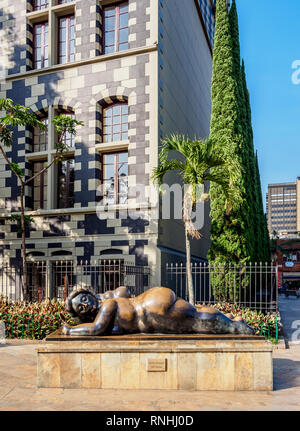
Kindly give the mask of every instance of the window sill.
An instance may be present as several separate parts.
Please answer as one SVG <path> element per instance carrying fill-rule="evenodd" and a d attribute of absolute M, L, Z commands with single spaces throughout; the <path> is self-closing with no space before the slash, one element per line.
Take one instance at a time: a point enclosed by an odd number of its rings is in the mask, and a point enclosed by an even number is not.
<path fill-rule="evenodd" d="M 47 160 L 49 152 L 47 151 L 42 151 L 40 152 L 35 152 L 27 153 L 25 156 L 28 161 L 43 160 Z M 65 152 L 64 153 L 65 156 L 73 156 L 75 153 L 75 148 L 71 148 Z M 53 156 L 56 154 L 56 150 L 53 149 L 49 151 L 52 157 Z"/>
<path fill-rule="evenodd" d="M 48 156 L 48 152 L 46 151 L 43 151 L 39 152 L 34 152 L 26 154 L 26 158 L 28 161 L 43 160 L 47 160 Z"/>
<path fill-rule="evenodd" d="M 96 144 L 95 147 L 96 151 L 101 152 L 99 153 L 116 151 L 124 150 L 128 150 L 129 144 L 129 140 L 125 140 L 127 141 L 117 141 L 113 142 Z"/>
<path fill-rule="evenodd" d="M 73 147 L 69 149 L 64 152 L 64 156 L 73 156 L 75 153 L 75 147 L 74 149 Z M 50 152 L 50 153 L 53 157 L 56 153 L 56 150 L 55 149 L 51 149 Z"/>
<path fill-rule="evenodd" d="M 75 9 L 76 5 L 76 1 L 72 1 L 67 3 L 50 6 L 44 9 L 30 11 L 26 13 L 27 18 L 32 22 L 33 22 L 40 19 L 41 18 L 48 17 L 49 12 L 53 11 L 57 13 L 58 17 L 62 12 L 62 14 L 69 13 L 73 13 Z"/>
<path fill-rule="evenodd" d="M 29 12 L 26 15 L 31 24 L 39 23 L 40 22 L 44 21 L 48 21 L 49 9 L 49 8 L 46 9 Z"/>
<path fill-rule="evenodd" d="M 55 12 L 57 16 L 59 16 L 70 13 L 75 13 L 76 1 L 72 1 L 72 2 L 56 5 L 51 7 L 51 11 Z"/>

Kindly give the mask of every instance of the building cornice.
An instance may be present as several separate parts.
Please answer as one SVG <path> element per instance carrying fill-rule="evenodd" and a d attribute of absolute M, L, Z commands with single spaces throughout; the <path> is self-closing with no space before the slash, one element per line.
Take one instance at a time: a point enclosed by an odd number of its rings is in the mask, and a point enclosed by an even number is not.
<path fill-rule="evenodd" d="M 0 84 L 11 81 L 15 81 L 29 78 L 35 76 L 50 74 L 65 70 L 67 69 L 74 68 L 86 65 L 104 62 L 115 59 L 124 58 L 130 56 L 139 55 L 152 52 L 158 50 L 158 46 L 155 42 L 155 44 L 138 48 L 131 49 L 124 51 L 111 54 L 106 54 L 89 59 L 85 60 L 77 61 L 70 63 L 64 64 L 60 64 L 41 69 L 37 69 L 31 70 L 25 72 L 9 75 L 7 75 L 4 79 L 0 81 Z"/>

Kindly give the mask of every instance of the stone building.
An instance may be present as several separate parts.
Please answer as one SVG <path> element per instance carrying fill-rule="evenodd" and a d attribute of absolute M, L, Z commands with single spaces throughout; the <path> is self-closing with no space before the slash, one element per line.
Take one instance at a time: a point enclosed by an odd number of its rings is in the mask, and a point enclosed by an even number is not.
<path fill-rule="evenodd" d="M 266 196 L 266 206 L 268 221 L 268 228 L 271 236 L 277 235 L 281 238 L 290 237 L 295 237 L 300 231 L 300 177 L 298 177 L 295 182 L 271 184 L 268 185 L 268 192 Z"/>
<path fill-rule="evenodd" d="M 11 98 L 15 102 L 31 108 L 48 126 L 47 131 L 18 129 L 9 156 L 25 170 L 26 177 L 38 171 L 43 164 L 52 161 L 56 137 L 52 120 L 59 112 L 74 116 L 85 123 L 78 130 L 77 137 L 65 136 L 70 148 L 66 161 L 52 167 L 26 190 L 26 210 L 35 220 L 27 234 L 28 260 L 54 263 L 59 259 L 70 263 L 114 259 L 148 267 L 151 271 L 150 286 L 165 282 L 163 269 L 166 262 L 177 262 L 185 258 L 184 231 L 180 220 L 160 221 L 153 216 L 158 204 L 151 203 L 141 211 L 139 218 L 121 217 L 121 213 L 129 207 L 133 212 L 138 209 L 136 201 L 128 198 L 128 187 L 141 184 L 150 189 L 152 169 L 158 165 L 160 139 L 173 131 L 193 137 L 208 137 L 212 102 L 210 96 L 214 26 L 214 6 L 212 0 L 132 0 L 126 1 L 104 0 L 2 0 L 0 6 L 1 68 L 1 97 Z M 0 157 L 0 252 L 4 261 L 14 264 L 20 261 L 20 236 L 15 225 L 5 221 L 5 217 L 18 209 L 16 179 Z M 209 246 L 209 205 L 205 204 L 205 222 L 201 240 L 192 242 L 192 255 L 195 260 L 204 260 Z M 108 212 L 114 212 L 115 218 L 103 219 L 97 210 L 100 198 L 97 190 L 101 184 L 106 185 Z"/>

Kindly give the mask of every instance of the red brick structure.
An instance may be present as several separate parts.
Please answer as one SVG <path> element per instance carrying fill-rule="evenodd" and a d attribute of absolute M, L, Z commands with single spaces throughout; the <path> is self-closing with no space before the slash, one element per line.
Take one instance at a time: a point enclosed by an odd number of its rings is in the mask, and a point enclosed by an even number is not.
<path fill-rule="evenodd" d="M 276 248 L 273 252 L 273 260 L 277 263 L 278 267 L 278 282 L 281 287 L 285 282 L 292 286 L 300 285 L 300 239 L 286 239 L 280 239 L 276 241 Z"/>

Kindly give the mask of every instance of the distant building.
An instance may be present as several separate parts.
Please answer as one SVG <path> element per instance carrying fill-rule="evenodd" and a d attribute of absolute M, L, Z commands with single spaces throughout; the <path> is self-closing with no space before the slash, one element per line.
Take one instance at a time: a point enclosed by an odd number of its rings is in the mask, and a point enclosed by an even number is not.
<path fill-rule="evenodd" d="M 295 235 L 300 231 L 300 177 L 298 177 L 295 183 L 288 183 L 268 184 L 268 191 L 266 199 L 266 203 L 268 222 L 268 227 L 271 237 L 276 232 L 280 238 L 281 237 Z"/>

